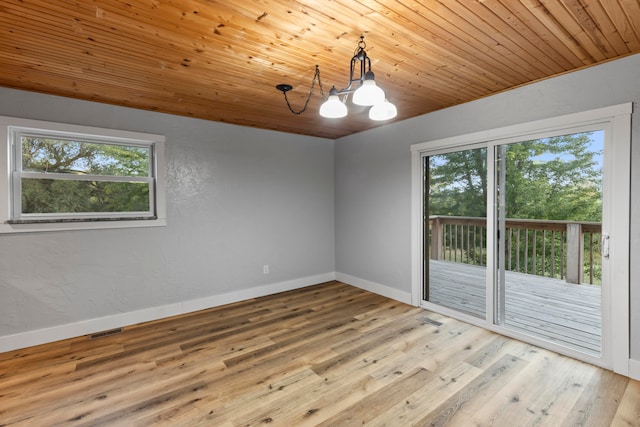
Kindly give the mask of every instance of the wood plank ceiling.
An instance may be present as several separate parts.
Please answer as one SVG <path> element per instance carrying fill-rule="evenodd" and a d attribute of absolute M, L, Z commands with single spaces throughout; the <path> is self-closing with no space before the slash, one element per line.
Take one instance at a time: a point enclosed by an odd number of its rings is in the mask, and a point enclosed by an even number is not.
<path fill-rule="evenodd" d="M 325 96 L 332 84 L 341 89 L 348 83 L 349 62 L 362 34 L 378 83 L 398 109 L 398 121 L 483 97 L 535 81 L 640 52 L 640 0 L 295 0 L 3 0 L 0 4 L 0 86 L 9 87 L 272 130 L 332 138 L 348 135 L 386 123 L 369 121 L 365 110 L 350 107 L 350 115 L 341 119 L 324 119 L 317 114 L 322 98 L 317 85 L 305 114 L 293 115 L 275 85 L 287 82 L 295 87 L 289 94 L 293 108 L 301 108 L 311 83 L 316 63 L 320 68 Z"/>

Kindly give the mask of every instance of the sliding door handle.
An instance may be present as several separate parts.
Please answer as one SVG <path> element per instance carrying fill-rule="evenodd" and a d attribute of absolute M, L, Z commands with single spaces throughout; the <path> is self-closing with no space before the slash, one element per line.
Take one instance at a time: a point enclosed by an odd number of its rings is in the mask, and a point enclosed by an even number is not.
<path fill-rule="evenodd" d="M 602 237 L 602 255 L 605 259 L 609 259 L 609 254 L 610 256 L 609 249 L 609 244 L 610 236 L 605 234 L 604 234 L 600 237 Z"/>

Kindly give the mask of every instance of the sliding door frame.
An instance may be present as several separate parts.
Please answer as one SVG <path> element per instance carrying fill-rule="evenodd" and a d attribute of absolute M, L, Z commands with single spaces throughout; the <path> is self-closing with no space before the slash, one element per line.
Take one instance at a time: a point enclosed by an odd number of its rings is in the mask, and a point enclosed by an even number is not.
<path fill-rule="evenodd" d="M 411 147 L 412 159 L 412 187 L 411 191 L 412 217 L 412 304 L 518 339 L 603 367 L 628 376 L 630 359 L 629 266 L 630 180 L 630 151 L 632 102 L 613 106 L 572 114 L 416 144 Z M 535 139 L 535 135 L 551 133 L 561 133 L 566 130 L 600 124 L 605 131 L 605 144 L 609 144 L 603 168 L 609 182 L 605 184 L 606 188 L 614 188 L 617 196 L 614 201 L 609 191 L 604 193 L 603 206 L 610 206 L 607 231 L 603 228 L 602 233 L 610 235 L 609 282 L 609 292 L 602 297 L 603 337 L 601 357 L 591 356 L 551 342 L 522 334 L 495 324 L 494 289 L 496 268 L 495 233 L 487 232 L 487 278 L 486 318 L 482 320 L 423 300 L 421 295 L 424 263 L 423 236 L 423 156 L 472 148 L 486 147 L 488 156 L 494 156 L 494 147 L 507 141 Z M 496 223 L 495 192 L 491 189 L 487 195 L 487 225 L 493 228 Z M 495 168 L 492 160 L 487 162 L 487 189 L 495 188 Z"/>

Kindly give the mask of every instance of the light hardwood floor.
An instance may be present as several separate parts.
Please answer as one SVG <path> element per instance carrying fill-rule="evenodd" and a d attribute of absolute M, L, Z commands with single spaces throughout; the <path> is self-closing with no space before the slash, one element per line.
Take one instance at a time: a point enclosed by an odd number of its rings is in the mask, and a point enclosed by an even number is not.
<path fill-rule="evenodd" d="M 581 362 L 337 282 L 333 282 L 126 328 L 121 334 L 90 340 L 85 337 L 0 354 L 0 426 L 102 425 L 205 426 L 415 426 L 640 426 L 640 383 Z"/>

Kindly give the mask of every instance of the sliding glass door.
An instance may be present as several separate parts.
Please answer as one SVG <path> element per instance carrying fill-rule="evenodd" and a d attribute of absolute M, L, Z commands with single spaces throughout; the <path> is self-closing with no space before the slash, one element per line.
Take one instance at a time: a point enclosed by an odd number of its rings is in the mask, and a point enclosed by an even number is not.
<path fill-rule="evenodd" d="M 497 270 L 495 285 L 495 322 L 504 327 L 599 357 L 601 352 L 602 330 L 602 256 L 603 252 L 602 223 L 604 130 L 597 130 L 573 133 L 496 145 L 494 149 L 495 163 L 496 236 Z"/>
<path fill-rule="evenodd" d="M 629 201 L 630 103 L 584 113 L 419 144 L 413 146 L 413 204 L 414 256 L 413 297 L 418 305 L 563 353 L 624 373 L 628 369 L 629 297 Z"/>

